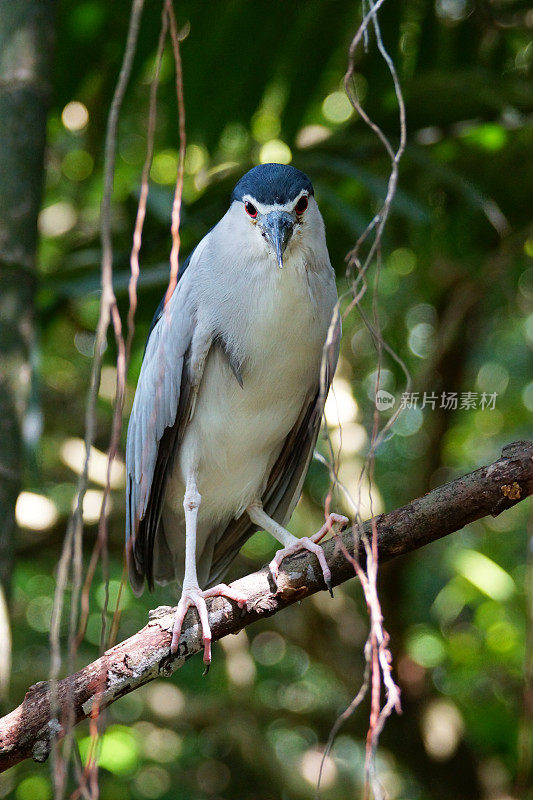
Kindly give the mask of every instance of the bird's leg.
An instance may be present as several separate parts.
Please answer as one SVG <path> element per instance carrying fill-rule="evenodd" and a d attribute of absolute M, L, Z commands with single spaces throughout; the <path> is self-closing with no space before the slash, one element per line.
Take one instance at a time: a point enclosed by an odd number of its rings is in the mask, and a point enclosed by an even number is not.
<path fill-rule="evenodd" d="M 201 623 L 204 649 L 204 662 L 208 670 L 211 660 L 211 632 L 208 613 L 205 598 L 223 595 L 235 601 L 241 607 L 246 603 L 246 596 L 225 584 L 221 584 L 203 591 L 199 588 L 196 567 L 196 538 L 198 510 L 201 500 L 196 484 L 196 476 L 193 471 L 188 478 L 184 497 L 185 525 L 186 529 L 185 570 L 181 597 L 176 610 L 172 632 L 171 653 L 175 654 L 178 648 L 182 625 L 186 614 L 189 607 L 194 605 L 197 609 Z"/>
<path fill-rule="evenodd" d="M 281 562 L 287 556 L 304 549 L 308 550 L 317 556 L 323 574 L 324 582 L 332 597 L 331 574 L 323 549 L 318 543 L 333 527 L 333 525 L 342 529 L 348 524 L 348 519 L 340 514 L 330 513 L 325 523 L 319 531 L 310 537 L 297 538 L 274 520 L 265 512 L 260 503 L 256 502 L 251 504 L 247 509 L 251 521 L 260 526 L 264 530 L 274 536 L 284 547 L 275 554 L 274 559 L 269 563 L 269 568 L 276 586 Z"/>

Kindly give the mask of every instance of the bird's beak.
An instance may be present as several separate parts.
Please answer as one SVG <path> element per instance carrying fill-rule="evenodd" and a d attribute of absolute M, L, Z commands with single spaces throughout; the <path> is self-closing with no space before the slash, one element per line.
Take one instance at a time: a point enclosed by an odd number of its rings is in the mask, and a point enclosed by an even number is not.
<path fill-rule="evenodd" d="M 294 221 L 290 214 L 284 211 L 272 211 L 263 218 L 260 224 L 263 234 L 271 244 L 275 252 L 279 268 L 283 268 L 283 255 L 293 232 Z"/>

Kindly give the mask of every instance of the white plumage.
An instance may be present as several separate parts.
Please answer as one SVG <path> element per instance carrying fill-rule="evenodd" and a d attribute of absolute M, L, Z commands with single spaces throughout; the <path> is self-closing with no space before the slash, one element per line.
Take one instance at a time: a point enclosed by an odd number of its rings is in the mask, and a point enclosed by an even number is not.
<path fill-rule="evenodd" d="M 293 538 L 282 528 L 295 505 L 316 438 L 324 392 L 319 393 L 320 367 L 325 340 L 337 299 L 334 276 L 327 251 L 323 222 L 307 177 L 290 167 L 268 164 L 250 171 L 236 188 L 229 211 L 197 247 L 170 300 L 149 337 L 129 425 L 127 451 L 130 576 L 135 590 L 142 591 L 144 576 L 162 583 L 177 579 L 184 589 L 172 646 L 175 651 L 187 605 L 196 604 L 202 618 L 207 662 L 209 657 L 204 588 L 217 578 L 259 523 L 286 544 Z M 268 191 L 247 192 L 235 200 L 239 186 L 255 173 L 276 166 L 275 180 L 293 181 L 283 195 L 283 185 L 270 203 Z M 280 225 L 291 226 L 291 237 L 284 243 L 283 268 L 279 270 L 276 255 L 277 232 Z M 329 382 L 336 362 L 336 351 L 329 355 Z M 306 211 L 299 214 L 294 207 L 303 196 Z M 224 587 L 217 592 L 241 600 Z"/>

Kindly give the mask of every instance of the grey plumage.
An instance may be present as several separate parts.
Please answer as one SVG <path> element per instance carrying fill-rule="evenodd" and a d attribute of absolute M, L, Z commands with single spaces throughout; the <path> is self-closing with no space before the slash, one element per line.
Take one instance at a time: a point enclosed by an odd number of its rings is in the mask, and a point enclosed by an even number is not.
<path fill-rule="evenodd" d="M 327 349 L 323 386 L 320 386 L 320 369 L 325 340 L 337 299 L 334 276 L 327 251 L 323 224 L 309 179 L 290 166 L 264 165 L 247 173 L 235 188 L 229 210 L 195 249 L 166 308 L 162 309 L 149 336 L 129 424 L 126 454 L 127 481 L 126 528 L 130 580 L 135 593 L 141 594 L 144 582 L 183 581 L 187 510 L 193 508 L 197 582 L 204 589 L 220 579 L 243 544 L 257 528 L 246 512 L 255 502 L 280 526 L 285 526 L 297 502 L 318 435 L 323 405 L 337 362 L 339 329 Z M 198 499 L 183 507 L 189 479 Z"/>

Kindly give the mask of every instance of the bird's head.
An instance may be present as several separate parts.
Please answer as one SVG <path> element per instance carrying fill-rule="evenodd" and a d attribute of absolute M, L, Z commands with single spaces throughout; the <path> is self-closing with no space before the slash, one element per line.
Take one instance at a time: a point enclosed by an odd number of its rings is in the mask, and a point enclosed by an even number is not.
<path fill-rule="evenodd" d="M 272 163 L 255 166 L 241 178 L 235 187 L 231 196 L 232 204 L 231 210 L 233 223 L 238 225 L 243 238 L 251 249 L 258 248 L 264 250 L 265 242 L 279 268 L 283 268 L 284 254 L 291 241 L 298 239 L 300 245 L 317 234 L 323 236 L 323 224 L 314 196 L 313 186 L 307 175 L 292 166 Z"/>

